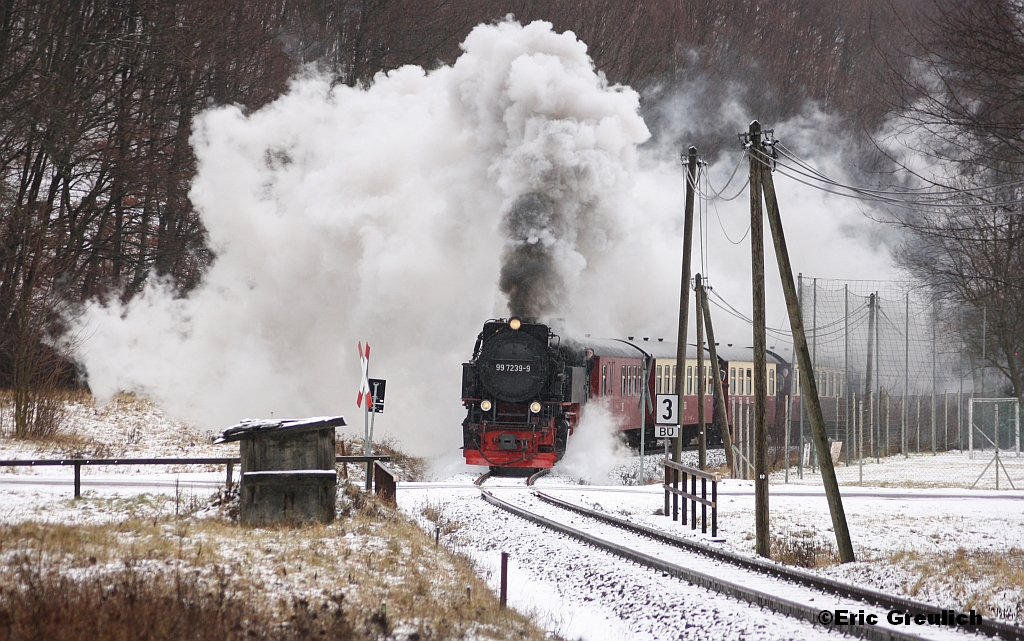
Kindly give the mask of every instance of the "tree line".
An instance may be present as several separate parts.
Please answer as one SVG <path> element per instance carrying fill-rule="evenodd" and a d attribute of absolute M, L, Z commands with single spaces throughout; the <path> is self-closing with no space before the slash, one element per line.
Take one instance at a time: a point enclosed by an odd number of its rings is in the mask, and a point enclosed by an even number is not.
<path fill-rule="evenodd" d="M 890 84 L 894 89 L 890 112 L 901 117 L 901 131 L 913 134 L 910 150 L 942 171 L 917 177 L 937 188 L 954 194 L 952 206 L 938 210 L 917 209 L 895 212 L 895 220 L 908 234 L 897 257 L 901 265 L 937 299 L 952 303 L 941 307 L 949 335 L 964 336 L 976 375 L 975 388 L 1024 401 L 1021 360 L 1024 339 L 1024 183 L 1024 6 L 1010 0 L 935 2 L 918 20 L 922 28 L 907 40 L 900 53 L 913 62 L 914 73 L 890 71 Z M 987 370 L 999 374 L 985 388 L 982 377 Z M 915 167 L 901 167 L 908 173 L 920 173 Z"/>
<path fill-rule="evenodd" d="M 938 47 L 955 11 L 936 0 L 866 0 L 854 3 L 774 0 L 234 0 L 6 0 L 0 8 L 0 389 L 16 389 L 19 433 L 31 428 L 32 395 L 57 385 L 81 384 L 72 365 L 50 346 L 63 334 L 64 308 L 108 295 L 130 300 L 154 276 L 169 279 L 183 296 L 198 284 L 215 257 L 207 246 L 205 230 L 186 193 L 197 168 L 189 140 L 195 115 L 211 105 L 232 103 L 255 110 L 284 92 L 288 77 L 311 65 L 345 85 L 369 84 L 377 73 L 411 63 L 431 69 L 455 61 L 462 40 L 474 26 L 512 16 L 524 23 L 541 19 L 577 34 L 608 81 L 637 87 L 651 128 L 659 132 L 659 102 L 685 86 L 696 98 L 696 107 L 716 105 L 739 91 L 746 108 L 766 123 L 792 117 L 812 100 L 854 134 L 876 129 L 885 119 L 917 102 L 915 68 L 938 57 L 937 68 L 958 70 L 987 62 Z M 712 125 L 692 140 L 676 140 L 712 153 L 735 140 L 734 124 Z M 985 153 L 1014 155 L 1016 149 L 1004 131 L 1002 144 Z M 907 34 L 923 32 L 915 46 L 905 46 Z M 992 2 L 1013 13 L 1015 4 Z M 1017 34 L 991 34 L 991 42 Z"/>

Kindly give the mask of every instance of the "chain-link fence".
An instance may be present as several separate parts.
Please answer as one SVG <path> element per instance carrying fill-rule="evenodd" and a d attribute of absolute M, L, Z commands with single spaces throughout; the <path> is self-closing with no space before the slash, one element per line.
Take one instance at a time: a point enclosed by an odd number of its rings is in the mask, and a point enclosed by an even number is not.
<path fill-rule="evenodd" d="M 833 443 L 831 454 L 840 484 L 998 488 L 1024 488 L 1024 458 L 1019 457 L 1021 432 L 1016 399 L 987 399 L 985 394 L 979 355 L 965 349 L 963 313 L 949 302 L 932 300 L 909 283 L 894 281 L 842 281 L 800 277 L 799 295 L 827 432 Z M 770 437 L 776 471 L 772 479 L 778 482 L 821 482 L 806 406 L 800 392 L 799 367 L 791 368 Z"/>

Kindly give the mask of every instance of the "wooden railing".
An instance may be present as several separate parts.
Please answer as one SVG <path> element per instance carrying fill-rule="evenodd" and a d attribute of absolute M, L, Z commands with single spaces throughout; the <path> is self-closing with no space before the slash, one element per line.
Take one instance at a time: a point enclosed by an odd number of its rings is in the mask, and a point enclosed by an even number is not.
<path fill-rule="evenodd" d="M 682 522 L 686 524 L 687 516 L 686 503 L 688 499 L 691 504 L 691 529 L 697 529 L 697 503 L 701 504 L 701 532 L 707 534 L 707 508 L 711 507 L 711 523 L 712 537 L 717 537 L 717 484 L 721 476 L 714 473 L 709 473 L 668 460 L 664 460 L 665 480 L 663 484 L 665 495 L 665 503 L 664 512 L 666 516 L 670 513 L 670 496 L 671 498 L 671 512 L 673 521 L 679 521 L 679 501 L 682 496 Z M 709 501 L 707 490 L 708 481 L 711 481 L 711 496 Z M 701 486 L 699 496 L 697 492 L 697 481 L 699 477 Z M 689 479 L 690 491 L 686 491 Z"/>
<path fill-rule="evenodd" d="M 382 500 L 396 507 L 397 505 L 396 496 L 397 476 L 378 460 L 373 462 L 373 480 L 375 488 L 375 494 Z"/>
<path fill-rule="evenodd" d="M 226 465 L 226 486 L 229 490 L 233 481 L 233 468 L 241 460 L 236 457 L 221 457 L 217 458 L 129 458 L 89 459 L 78 458 L 60 459 L 32 459 L 0 460 L 0 468 L 5 467 L 27 466 L 31 467 L 42 466 L 74 466 L 74 495 L 77 499 L 81 493 L 81 467 L 89 465 Z M 373 455 L 371 456 L 336 456 L 335 463 L 373 463 L 390 461 L 390 455 Z M 392 484 L 392 494 L 395 489 Z"/>

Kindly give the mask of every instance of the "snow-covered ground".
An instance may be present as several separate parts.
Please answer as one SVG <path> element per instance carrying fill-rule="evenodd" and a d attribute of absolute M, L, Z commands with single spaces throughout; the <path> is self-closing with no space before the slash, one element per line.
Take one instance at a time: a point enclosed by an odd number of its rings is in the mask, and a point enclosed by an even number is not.
<path fill-rule="evenodd" d="M 947 488 L 954 487 L 980 489 L 1011 489 L 1024 490 L 1024 455 L 1012 450 L 1000 451 L 998 481 L 996 473 L 995 450 L 988 450 L 940 452 L 936 454 L 926 453 L 912 453 L 905 457 L 900 455 L 851 461 L 849 466 L 840 464 L 835 467 L 838 482 L 842 486 L 853 486 L 857 485 L 891 487 Z M 818 469 L 805 466 L 801 471 L 795 466 L 788 469 L 788 484 L 821 484 L 821 477 Z M 773 473 L 771 481 L 775 483 L 787 482 L 786 470 Z"/>
<path fill-rule="evenodd" d="M 480 500 L 475 489 L 456 485 L 471 480 L 469 475 L 439 483 L 402 483 L 399 504 L 410 513 L 420 513 L 426 504 L 441 508 L 450 522 L 460 524 L 447 543 L 472 556 L 490 572 L 489 583 L 497 587 L 496 565 L 502 550 L 511 554 L 510 598 L 518 607 L 536 610 L 554 631 L 572 639 L 746 638 L 750 639 L 809 638 L 822 632 L 793 622 L 765 624 L 765 613 L 697 589 L 651 571 L 617 561 L 613 557 L 536 527 Z M 944 568 L 977 557 L 983 564 L 991 554 L 1019 565 L 1024 542 L 1024 492 L 875 488 L 843 488 L 844 503 L 859 562 L 817 570 L 833 577 L 952 608 L 980 607 L 1011 619 L 1024 615 L 1024 590 L 1019 582 L 1014 585 L 1001 583 L 1005 576 L 946 575 Z M 554 476 L 539 480 L 537 488 L 560 498 L 682 535 L 711 539 L 661 514 L 665 497 L 659 486 L 579 486 Z M 772 485 L 769 495 L 773 535 L 779 539 L 827 546 L 834 541 L 827 504 L 820 487 Z M 714 543 L 745 554 L 754 554 L 753 482 L 726 480 L 720 484 L 719 539 Z M 520 487 L 522 482 L 502 479 L 499 484 Z M 617 630 L 611 638 L 600 631 L 608 629 Z"/>
<path fill-rule="evenodd" d="M 799 622 L 775 618 L 763 611 L 627 563 L 513 517 L 482 501 L 473 483 L 477 470 L 439 481 L 399 483 L 399 506 L 432 532 L 434 525 L 428 518 L 441 519 L 443 544 L 471 556 L 490 586 L 497 590 L 500 551 L 511 553 L 510 603 L 519 610 L 533 613 L 550 631 L 569 639 L 820 639 L 825 630 Z M 857 478 L 843 481 L 842 493 L 858 563 L 844 565 L 828 564 L 815 570 L 835 577 L 956 609 L 976 608 L 1009 620 L 1024 621 L 1024 490 L 967 490 L 982 469 L 969 459 L 951 454 L 928 458 L 933 471 L 944 460 L 948 487 L 921 487 L 914 457 L 864 465 L 864 486 L 859 486 L 859 467 L 840 468 L 840 474 L 858 474 Z M 90 500 L 71 502 L 71 468 L 0 468 L 0 522 L 92 523 L 115 522 L 126 512 L 164 512 L 205 501 L 224 484 L 224 467 L 155 469 L 149 466 L 83 469 L 83 488 Z M 99 410 L 84 402 L 71 407 L 75 432 L 51 446 L 0 438 L 0 459 L 81 455 L 96 456 L 237 456 L 237 445 L 217 446 L 187 426 L 166 420 L 152 405 L 125 397 L 116 404 Z M 805 469 L 803 481 L 790 469 L 790 484 L 783 483 L 783 472 L 773 474 L 770 495 L 773 546 L 820 553 L 825 558 L 834 542 L 827 504 L 816 476 Z M 541 479 L 537 488 L 562 498 L 686 536 L 709 538 L 660 514 L 664 499 L 659 485 L 634 485 L 639 462 L 633 459 L 610 476 L 623 485 L 577 485 L 572 479 L 554 476 Z M 720 484 L 719 539 L 713 544 L 753 555 L 753 483 L 726 479 Z M 507 492 L 528 492 L 520 479 L 492 479 Z M 645 473 L 658 474 L 658 457 L 646 457 Z"/>

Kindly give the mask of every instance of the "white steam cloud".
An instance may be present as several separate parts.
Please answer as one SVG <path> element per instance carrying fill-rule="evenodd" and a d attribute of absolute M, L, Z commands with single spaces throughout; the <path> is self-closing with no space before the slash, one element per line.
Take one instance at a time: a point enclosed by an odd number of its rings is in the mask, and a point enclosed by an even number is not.
<path fill-rule="evenodd" d="M 79 325 L 88 340 L 79 352 L 92 388 L 101 398 L 126 389 L 148 394 L 174 415 L 216 431 L 247 417 L 345 414 L 359 433 L 357 340 L 372 345 L 370 375 L 388 379 L 387 411 L 377 419 L 377 433 L 394 436 L 413 454 L 461 456 L 460 363 L 467 359 L 484 320 L 509 313 L 564 316 L 569 330 L 604 335 L 673 336 L 678 302 L 682 199 L 680 166 L 655 150 L 637 151 L 649 134 L 638 112 L 638 95 L 628 88 L 608 86 L 573 33 L 556 34 L 548 23 L 502 23 L 473 29 L 456 64 L 429 72 L 409 66 L 378 76 L 368 88 L 338 87 L 319 77 L 298 78 L 282 98 L 250 115 L 233 106 L 213 109 L 198 117 L 193 141 L 199 165 L 190 196 L 203 218 L 217 258 L 201 286 L 185 298 L 177 298 L 165 283 L 155 282 L 125 307 L 113 302 L 88 308 Z M 796 270 L 833 274 L 884 274 L 889 256 L 849 231 L 862 220 L 854 206 L 827 202 L 819 193 L 778 187 Z M 712 216 L 703 255 L 715 286 L 741 310 L 749 310 L 749 248 L 725 243 Z M 745 196 L 720 209 L 722 224 L 735 238 L 743 235 Z M 725 320 L 717 330 L 721 340 L 749 344 L 749 326 Z M 770 287 L 769 324 L 782 324 L 781 292 Z M 569 444 L 580 451 L 585 428 L 598 417 L 596 411 Z M 832 242 L 844 242 L 843 251 L 820 252 Z M 732 169 L 727 160 L 711 176 Z"/>
<path fill-rule="evenodd" d="M 609 484 L 611 471 L 630 460 L 632 453 L 617 435 L 620 426 L 618 418 L 612 414 L 608 403 L 604 399 L 586 404 L 580 422 L 568 442 L 565 456 L 556 465 L 553 472 L 590 484 Z"/>
<path fill-rule="evenodd" d="M 194 144 L 200 167 L 190 196 L 204 218 L 217 259 L 200 288 L 182 300 L 157 281 L 128 305 L 93 306 L 82 320 L 90 339 L 81 353 L 93 390 L 103 397 L 127 388 L 151 395 L 173 413 L 215 430 L 248 416 L 296 416 L 344 412 L 353 418 L 359 371 L 355 345 L 360 339 L 371 344 L 371 374 L 389 379 L 388 409 L 377 425 L 417 453 L 434 454 L 457 449 L 460 421 L 459 366 L 469 355 L 482 321 L 505 310 L 497 285 L 506 243 L 501 218 L 523 194 L 542 192 L 558 205 L 559 213 L 533 230 L 551 247 L 560 300 L 564 302 L 590 251 L 600 250 L 616 226 L 615 200 L 627 197 L 636 145 L 647 137 L 634 91 L 609 87 L 593 68 L 584 45 L 570 33 L 556 34 L 546 22 L 525 27 L 509 22 L 474 29 L 457 64 L 429 73 L 411 66 L 378 77 L 370 88 L 331 87 L 324 78 L 296 79 L 287 95 L 251 116 L 232 106 L 208 111 L 197 119 Z"/>

